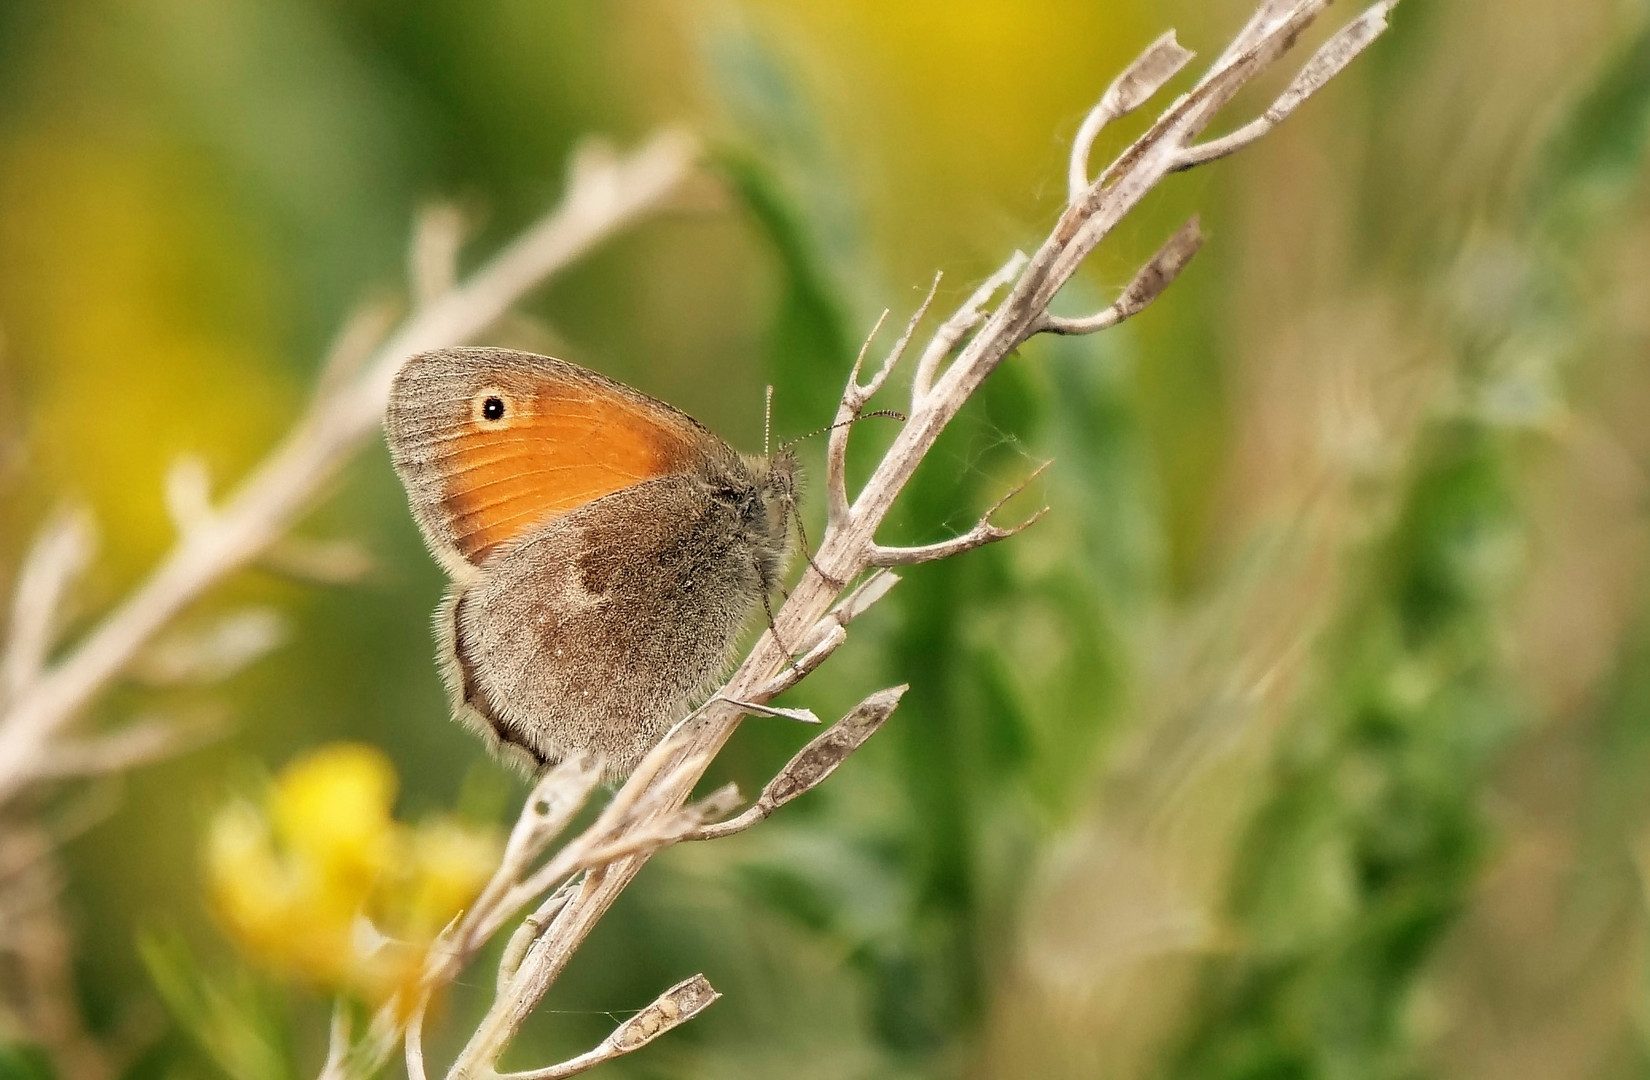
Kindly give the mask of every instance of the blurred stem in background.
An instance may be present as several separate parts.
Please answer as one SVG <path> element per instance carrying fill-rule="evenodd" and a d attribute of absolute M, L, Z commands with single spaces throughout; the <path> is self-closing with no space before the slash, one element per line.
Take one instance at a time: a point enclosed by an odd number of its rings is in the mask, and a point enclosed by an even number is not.
<path fill-rule="evenodd" d="M 1081 854 L 1055 859 L 1049 902 L 1067 910 L 1034 918 L 1030 963 L 1037 1018 L 1009 993 L 997 1064 L 1018 1075 L 1347 1076 L 1583 1076 L 1631 1062 L 1631 1019 L 1643 990 L 1621 974 L 1644 922 L 1643 895 L 1619 881 L 1629 845 L 1577 857 L 1549 816 L 1586 807 L 1586 780 L 1504 776 L 1508 762 L 1549 753 L 1554 727 L 1576 723 L 1622 645 L 1621 596 L 1640 602 L 1643 472 L 1598 491 L 1600 457 L 1626 459 L 1639 435 L 1595 417 L 1597 380 L 1643 382 L 1642 347 L 1608 339 L 1618 281 L 1606 270 L 1625 242 L 1643 244 L 1645 148 L 1650 138 L 1650 71 L 1642 29 L 1566 117 L 1526 173 L 1526 195 L 1480 229 L 1418 293 L 1419 330 L 1438 332 L 1448 358 L 1422 380 L 1411 424 L 1392 423 L 1391 389 L 1356 380 L 1325 417 L 1344 454 L 1299 498 L 1300 513 L 1281 542 L 1266 544 L 1213 607 L 1214 638 L 1227 640 L 1207 696 L 1185 693 L 1181 666 L 1157 693 L 1179 702 L 1074 841 Z M 1068 955 L 1082 910 L 1106 928 L 1085 931 L 1104 945 L 1086 971 Z M 1510 962 L 1524 974 L 1525 1000 L 1485 976 Z M 1508 812 L 1506 788 L 1539 790 L 1524 816 Z M 1516 903 L 1553 903 L 1549 918 L 1507 917 Z M 1355 446 L 1360 426 L 1376 420 L 1382 444 Z M 1257 615 L 1282 641 L 1239 629 Z M 1059 1032 L 1043 1057 L 1027 1031 Z M 1537 872 L 1516 862 L 1544 848 Z M 1078 1027 L 1101 1034 L 1084 1048 Z"/>
<path fill-rule="evenodd" d="M 1547 745 L 1554 727 L 1577 723 L 1576 675 L 1544 652 L 1573 659 L 1597 637 L 1607 652 L 1621 649 L 1609 592 L 1639 593 L 1640 553 L 1608 551 L 1620 508 L 1568 491 L 1553 504 L 1541 460 L 1613 452 L 1586 399 L 1588 382 L 1642 362 L 1599 340 L 1599 302 L 1616 286 L 1602 270 L 1625 222 L 1640 216 L 1650 136 L 1650 26 L 1643 28 L 1567 115 L 1529 171 L 1526 195 L 1470 242 L 1429 290 L 1453 350 L 1396 482 L 1395 504 L 1351 555 L 1353 579 L 1272 766 L 1271 794 L 1242 839 L 1230 897 L 1240 954 L 1209 963 L 1175 1075 L 1206 1078 L 1412 1075 L 1440 1065 L 1450 1076 L 1583 1075 L 1610 1055 L 1608 1046 L 1542 1047 L 1557 1026 L 1578 1025 L 1603 1044 L 1610 1029 L 1603 1001 L 1555 1018 L 1507 1015 L 1456 985 L 1441 1019 L 1427 998 L 1460 976 L 1459 957 L 1436 970 L 1438 948 L 1466 915 L 1468 931 L 1498 899 L 1481 883 L 1491 855 L 1527 843 L 1528 822 L 1493 809 L 1492 782 L 1516 739 Z M 1643 896 L 1579 878 L 1558 902 L 1591 928 L 1525 927 L 1504 940 L 1554 959 L 1573 948 L 1596 953 L 1605 928 L 1643 922 Z M 1586 564 L 1601 590 L 1567 597 L 1553 591 L 1552 577 Z M 1479 1007 L 1507 1026 L 1503 1047 L 1470 1033 Z M 1556 511 L 1588 523 L 1591 537 L 1552 517 Z M 1570 872 L 1596 876 L 1584 860 Z"/>

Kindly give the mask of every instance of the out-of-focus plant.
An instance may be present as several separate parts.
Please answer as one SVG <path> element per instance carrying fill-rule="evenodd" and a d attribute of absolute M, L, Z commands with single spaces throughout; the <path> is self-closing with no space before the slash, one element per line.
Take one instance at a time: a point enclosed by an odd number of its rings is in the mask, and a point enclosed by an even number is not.
<path fill-rule="evenodd" d="M 44 528 L 20 568 L 0 649 L 0 911 L 8 911 L 17 941 L 0 932 L 0 956 L 13 956 L 19 973 L 0 965 L 0 1037 L 19 1027 L 85 1078 L 102 1080 L 113 1064 L 79 1018 L 67 931 L 56 913 L 55 835 L 34 820 L 41 800 L 67 781 L 114 777 L 193 747 L 202 740 L 201 726 L 153 718 L 96 727 L 84 715 L 102 694 L 135 676 L 170 685 L 218 681 L 280 643 L 280 623 L 267 612 L 248 609 L 196 634 L 165 634 L 190 605 L 225 579 L 259 562 L 300 577 L 337 582 L 360 572 L 364 561 L 350 546 L 287 538 L 295 520 L 378 427 L 390 380 L 402 359 L 414 351 L 464 342 L 505 318 L 514 303 L 623 226 L 655 210 L 695 168 L 696 148 L 686 136 L 667 131 L 628 157 L 592 143 L 573 156 L 563 201 L 470 275 L 458 273 L 464 235 L 453 213 L 426 213 L 409 251 L 412 308 L 398 323 L 383 306 L 369 306 L 352 320 L 321 368 L 318 391 L 289 434 L 237 488 L 216 503 L 204 464 L 191 456 L 174 462 L 163 495 L 178 534 L 169 555 L 119 603 L 66 644 L 63 631 L 92 552 L 90 515 L 65 514 Z M 320 855 L 318 810 L 330 798 L 353 798 L 364 817 L 323 822 L 342 836 L 327 859 L 283 863 L 246 813 L 222 823 L 215 844 L 220 866 L 236 863 L 247 887 L 218 881 L 223 912 L 248 942 L 281 943 L 293 968 L 377 998 L 392 991 L 402 969 L 417 965 L 423 952 L 398 962 L 365 922 L 366 938 L 338 936 L 317 905 L 362 901 L 368 867 L 349 858 L 407 859 L 418 865 L 423 896 L 398 913 L 384 912 L 398 930 L 428 939 L 428 906 L 446 911 L 469 886 L 441 876 L 463 859 L 464 840 L 438 830 L 402 851 L 372 822 L 375 798 L 387 816 L 388 785 L 370 780 L 373 768 L 345 758 L 298 783 L 273 824 L 274 843 Z"/>
<path fill-rule="evenodd" d="M 1607 366 L 1584 263 L 1634 199 L 1650 140 L 1650 35 L 1640 34 L 1569 111 L 1527 173 L 1524 197 L 1467 244 L 1431 291 L 1438 302 L 1429 320 L 1452 347 L 1453 363 L 1443 372 L 1372 536 L 1349 557 L 1354 581 L 1319 652 L 1318 671 L 1278 749 L 1270 797 L 1245 837 L 1230 902 L 1242 948 L 1211 960 L 1174 1075 L 1220 1080 L 1268 1076 L 1416 1076 L 1433 1064 L 1439 1029 L 1460 1022 L 1458 1001 L 1425 1003 L 1437 949 L 1473 902 L 1504 825 L 1492 818 L 1493 778 L 1515 740 L 1552 722 L 1541 710 L 1563 700 L 1543 692 L 1545 663 L 1515 633 L 1517 603 L 1537 570 L 1529 463 L 1596 436 L 1567 400 L 1588 365 Z M 1570 634 L 1590 634 L 1594 612 L 1570 625 Z"/>
<path fill-rule="evenodd" d="M 234 941 L 261 964 L 305 978 L 325 989 L 353 994 L 380 1005 L 417 974 L 427 949 L 442 928 L 476 896 L 497 862 L 501 844 L 497 833 L 440 816 L 411 826 L 391 817 L 396 781 L 391 763 L 379 750 L 359 744 L 332 744 L 287 765 L 260 801 L 240 799 L 221 809 L 212 822 L 205 855 L 206 875 L 213 908 Z"/>

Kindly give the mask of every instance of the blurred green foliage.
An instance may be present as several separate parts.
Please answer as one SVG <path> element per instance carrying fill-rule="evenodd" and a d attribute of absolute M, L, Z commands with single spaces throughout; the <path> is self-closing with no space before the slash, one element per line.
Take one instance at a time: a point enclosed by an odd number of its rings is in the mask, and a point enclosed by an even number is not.
<path fill-rule="evenodd" d="M 1469 904 L 1496 839 L 1481 792 L 1510 740 L 1540 721 L 1524 697 L 1503 636 L 1527 554 L 1527 523 L 1519 503 L 1517 463 L 1551 435 L 1579 338 L 1580 282 L 1565 281 L 1597 236 L 1633 212 L 1631 178 L 1644 176 L 1650 123 L 1650 30 L 1647 24 L 1564 117 L 1533 165 L 1533 195 L 1505 214 L 1502 250 L 1463 250 L 1457 276 L 1491 273 L 1490 260 L 1516 260 L 1518 277 L 1503 314 L 1486 326 L 1458 320 L 1452 399 L 1424 417 L 1398 488 L 1392 520 L 1355 559 L 1360 581 L 1326 640 L 1323 684 L 1307 695 L 1298 723 L 1311 729 L 1292 736 L 1279 758 L 1274 792 L 1247 839 L 1233 904 L 1256 944 L 1247 954 L 1209 972 L 1209 994 L 1177 1067 L 1181 1075 L 1210 1078 L 1426 1075 L 1426 1039 L 1408 1014 L 1434 948 Z M 1482 282 L 1457 280 L 1462 291 L 1480 291 Z"/>
<path fill-rule="evenodd" d="M 823 788 L 747 835 L 662 856 L 609 915 L 513 1051 L 514 1068 L 576 1054 L 683 974 L 702 970 L 726 996 L 701 1018 L 606 1072 L 616 1076 L 1407 1078 L 1650 1076 L 1645 894 L 1650 636 L 1645 592 L 1650 416 L 1650 11 L 1642 4 L 1405 0 L 1389 37 L 1259 147 L 1172 184 L 1122 228 L 1058 306 L 1100 304 L 1191 209 L 1203 212 L 1212 243 L 1152 311 L 1099 339 L 1033 342 L 1005 367 L 943 440 L 895 512 L 888 539 L 919 543 L 962 527 L 1046 457 L 1055 467 L 1006 511 L 1054 510 L 1015 542 L 912 571 L 797 700 L 826 715 L 882 684 L 913 684 L 894 721 Z M 1064 141 L 1114 70 L 1167 25 L 1207 56 L 1247 14 L 1247 3 L 772 4 L 335 0 L 15 2 L 0 8 L 0 558 L 11 567 L 38 521 L 65 497 L 89 501 L 106 540 L 71 633 L 140 576 L 169 540 L 159 480 L 176 454 L 199 453 L 230 484 L 291 420 L 332 333 L 361 300 L 397 293 L 409 223 L 425 201 L 455 199 L 474 227 L 473 262 L 555 199 L 568 149 L 586 132 L 628 140 L 667 120 L 705 132 L 721 196 L 612 242 L 527 305 L 493 340 L 568 356 L 673 401 L 746 448 L 760 444 L 762 383 L 773 382 L 779 438 L 823 425 L 858 343 L 885 304 L 899 327 L 940 267 L 942 310 L 1051 221 L 1062 197 Z M 231 583 L 192 619 L 255 602 L 287 613 L 289 645 L 220 689 L 119 688 L 93 720 L 225 708 L 237 723 L 229 741 L 134 775 L 65 856 L 79 1008 L 130 1077 L 277 1078 L 320 1066 L 330 1003 L 237 957 L 208 918 L 197 859 L 210 813 L 307 748 L 346 737 L 384 747 L 402 775 L 399 818 L 503 819 L 520 789 L 445 719 L 426 624 L 439 587 L 380 449 L 350 470 L 304 531 L 360 539 L 378 567 L 359 587 L 317 590 L 258 572 Z M 707 778 L 755 791 L 805 734 L 751 722 Z M 444 1061 L 489 1000 L 486 964 L 431 1017 L 429 1053 Z M 55 1075 L 26 1032 L 3 1031 L 0 1076 Z M 875 420 L 855 427 L 858 476 L 893 429 Z M 818 477 L 822 439 L 801 448 Z"/>

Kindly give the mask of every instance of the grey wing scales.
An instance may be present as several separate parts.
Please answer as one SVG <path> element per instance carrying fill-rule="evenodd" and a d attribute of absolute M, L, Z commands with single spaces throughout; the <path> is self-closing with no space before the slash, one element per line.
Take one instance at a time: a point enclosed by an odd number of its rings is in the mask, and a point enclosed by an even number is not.
<path fill-rule="evenodd" d="M 713 688 L 728 663 L 735 640 L 761 594 L 757 566 L 733 508 L 709 497 L 702 482 L 672 475 L 595 500 L 489 558 L 481 576 L 452 597 L 443 617 L 451 654 L 449 680 L 460 716 L 489 730 L 515 758 L 539 768 L 579 749 L 604 756 L 610 775 L 627 774 L 697 697 Z"/>

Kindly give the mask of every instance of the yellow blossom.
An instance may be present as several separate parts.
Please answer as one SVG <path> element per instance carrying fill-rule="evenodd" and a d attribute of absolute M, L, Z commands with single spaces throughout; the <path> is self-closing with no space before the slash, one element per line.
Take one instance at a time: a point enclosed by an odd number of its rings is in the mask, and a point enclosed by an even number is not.
<path fill-rule="evenodd" d="M 205 853 L 207 880 L 214 909 L 230 936 L 253 958 L 273 969 L 380 1002 L 415 975 L 431 940 L 476 894 L 498 860 L 497 833 L 443 818 L 414 827 L 394 820 L 391 810 L 397 786 L 393 768 L 381 752 L 360 744 L 334 744 L 293 761 L 275 778 L 260 805 L 240 799 L 223 808 L 212 822 Z"/>
<path fill-rule="evenodd" d="M 269 801 L 269 812 L 278 835 L 291 851 L 336 874 L 376 874 L 390 858 L 395 825 L 390 810 L 398 786 L 392 765 L 380 751 L 362 744 L 339 743 L 325 746 L 289 764 L 275 780 Z"/>

